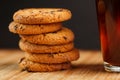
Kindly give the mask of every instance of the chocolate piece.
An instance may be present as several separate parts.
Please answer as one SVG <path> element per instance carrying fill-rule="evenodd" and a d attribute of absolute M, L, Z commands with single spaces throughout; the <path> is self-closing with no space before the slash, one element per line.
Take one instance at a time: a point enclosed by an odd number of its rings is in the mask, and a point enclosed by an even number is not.
<path fill-rule="evenodd" d="M 63 36 L 64 39 L 67 40 L 67 37 Z"/>

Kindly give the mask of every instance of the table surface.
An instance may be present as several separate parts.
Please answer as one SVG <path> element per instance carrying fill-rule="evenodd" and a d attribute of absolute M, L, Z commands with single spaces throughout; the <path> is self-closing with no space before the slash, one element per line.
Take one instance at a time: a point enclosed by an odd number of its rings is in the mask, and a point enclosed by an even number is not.
<path fill-rule="evenodd" d="M 72 62 L 72 68 L 68 70 L 59 71 L 53 72 L 38 72 L 34 73 L 25 71 L 21 71 L 21 70 L 18 65 L 18 62 L 20 58 L 24 56 L 24 52 L 23 52 L 19 50 L 12 50 L 4 49 L 0 49 L 0 80 L 120 80 L 120 73 L 111 73 L 104 71 L 103 65 L 102 56 L 100 52 L 101 51 L 90 51 L 80 50 L 80 56 L 79 60 Z"/>

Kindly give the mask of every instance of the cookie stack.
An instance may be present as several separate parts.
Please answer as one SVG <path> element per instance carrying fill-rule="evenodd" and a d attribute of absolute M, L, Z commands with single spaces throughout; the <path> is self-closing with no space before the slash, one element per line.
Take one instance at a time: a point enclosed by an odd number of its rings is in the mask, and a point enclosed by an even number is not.
<path fill-rule="evenodd" d="M 79 57 L 79 51 L 75 48 L 74 47 L 74 42 L 73 44 L 74 39 L 74 35 L 72 31 L 69 29 L 65 27 L 63 27 L 62 22 L 70 19 L 71 17 L 71 13 L 70 11 L 66 9 L 52 8 L 33 8 L 29 9 L 25 9 L 17 11 L 13 16 L 13 19 L 14 21 L 10 23 L 9 28 L 10 31 L 14 33 L 16 33 L 20 35 L 21 39 L 19 43 L 21 50 L 25 51 L 25 57 L 20 60 L 20 63 L 19 63 L 22 68 L 28 71 L 55 71 L 59 70 L 66 69 L 70 68 L 71 64 L 71 61 L 77 60 Z"/>

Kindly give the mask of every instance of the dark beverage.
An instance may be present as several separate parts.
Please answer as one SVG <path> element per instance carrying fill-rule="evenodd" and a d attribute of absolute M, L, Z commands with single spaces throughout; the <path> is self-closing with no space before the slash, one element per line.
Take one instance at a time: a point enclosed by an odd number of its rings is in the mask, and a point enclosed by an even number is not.
<path fill-rule="evenodd" d="M 104 64 L 107 71 L 115 71 L 120 72 L 120 0 L 96 0 L 97 8 L 98 21 L 100 34 L 101 43 L 101 47 L 103 55 L 104 62 L 105 62 Z"/>

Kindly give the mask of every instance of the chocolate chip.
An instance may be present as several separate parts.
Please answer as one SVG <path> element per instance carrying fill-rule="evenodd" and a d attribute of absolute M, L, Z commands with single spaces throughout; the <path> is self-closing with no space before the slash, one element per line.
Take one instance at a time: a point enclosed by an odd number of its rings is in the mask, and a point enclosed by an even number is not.
<path fill-rule="evenodd" d="M 66 40 L 67 40 L 67 37 L 65 36 L 62 37 Z"/>
<path fill-rule="evenodd" d="M 62 12 L 63 10 L 64 9 L 61 9 L 57 10 L 57 12 Z"/>
<path fill-rule="evenodd" d="M 19 65 L 25 58 L 23 58 L 25 57 L 21 58 L 19 62 L 18 61 Z"/>

